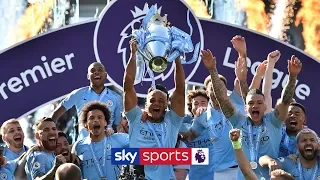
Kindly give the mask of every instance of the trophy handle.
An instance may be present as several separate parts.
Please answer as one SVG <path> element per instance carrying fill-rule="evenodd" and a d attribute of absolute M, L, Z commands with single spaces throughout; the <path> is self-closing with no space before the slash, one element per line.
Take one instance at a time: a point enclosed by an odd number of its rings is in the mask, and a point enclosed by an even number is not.
<path fill-rule="evenodd" d="M 150 60 L 138 47 L 137 49 L 139 53 L 140 54 L 141 54 L 143 58 L 147 60 L 149 63 L 150 61 Z"/>

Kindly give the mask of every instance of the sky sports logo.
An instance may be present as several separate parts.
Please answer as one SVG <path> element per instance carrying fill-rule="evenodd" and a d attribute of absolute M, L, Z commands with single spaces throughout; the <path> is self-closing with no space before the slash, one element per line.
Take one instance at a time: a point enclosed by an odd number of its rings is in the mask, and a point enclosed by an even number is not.
<path fill-rule="evenodd" d="M 208 148 L 112 148 L 112 158 L 111 160 L 113 165 L 171 165 L 208 165 L 209 161 L 209 154 Z"/>

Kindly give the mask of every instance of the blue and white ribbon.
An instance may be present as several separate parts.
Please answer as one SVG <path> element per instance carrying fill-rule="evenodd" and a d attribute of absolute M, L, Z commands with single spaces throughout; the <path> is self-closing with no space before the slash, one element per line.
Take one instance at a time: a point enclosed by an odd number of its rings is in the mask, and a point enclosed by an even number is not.
<path fill-rule="evenodd" d="M 169 62 L 173 62 L 177 57 L 182 56 L 181 63 L 184 64 L 191 64 L 197 61 L 200 51 L 200 42 L 198 42 L 194 48 L 191 37 L 193 32 L 192 26 L 190 22 L 190 10 L 188 10 L 187 17 L 187 23 L 190 29 L 190 35 L 174 26 L 169 28 L 168 29 L 171 37 L 169 39 L 161 37 L 155 36 L 150 36 L 150 33 L 148 29 L 148 25 L 150 21 L 157 11 L 157 8 L 154 4 L 149 10 L 148 14 L 144 18 L 142 22 L 141 28 L 133 31 L 131 36 L 135 37 L 138 42 L 138 48 L 141 53 L 149 42 L 154 41 L 158 41 L 162 42 L 167 45 L 171 52 L 167 59 Z M 142 81 L 143 75 L 147 67 L 147 72 L 152 80 L 152 87 L 154 88 L 155 86 L 154 73 L 149 69 L 148 62 L 144 57 L 145 61 L 145 65 L 139 64 L 138 68 L 140 72 L 139 73 L 136 80 Z M 192 59 L 186 61 L 186 53 L 190 53 L 194 51 Z"/>

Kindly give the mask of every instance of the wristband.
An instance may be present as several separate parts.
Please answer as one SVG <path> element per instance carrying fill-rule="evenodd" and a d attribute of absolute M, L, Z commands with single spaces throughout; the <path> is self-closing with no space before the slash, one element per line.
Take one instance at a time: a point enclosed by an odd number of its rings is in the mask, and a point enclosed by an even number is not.
<path fill-rule="evenodd" d="M 236 149 L 241 149 L 241 145 L 240 141 L 232 141 L 232 143 L 233 149 L 238 150 Z"/>

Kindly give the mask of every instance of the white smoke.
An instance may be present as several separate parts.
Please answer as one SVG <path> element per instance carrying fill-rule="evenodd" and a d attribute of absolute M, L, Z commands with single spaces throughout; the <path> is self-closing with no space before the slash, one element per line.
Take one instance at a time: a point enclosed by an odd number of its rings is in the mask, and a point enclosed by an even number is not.
<path fill-rule="evenodd" d="M 283 29 L 283 23 L 285 15 L 285 11 L 287 4 L 287 0 L 280 0 L 282 1 L 278 1 L 278 2 L 275 9 L 274 14 L 272 17 L 271 22 L 271 29 L 269 35 L 275 38 L 279 38 L 282 33 Z"/>
<path fill-rule="evenodd" d="M 245 13 L 240 10 L 236 8 L 236 1 L 234 0 L 213 0 L 211 1 L 215 3 L 211 3 L 210 6 L 212 6 L 208 9 L 213 9 L 213 4 L 214 6 L 214 13 L 215 19 L 221 21 L 226 22 L 231 24 L 240 25 L 240 26 L 243 24 L 244 18 Z"/>
<path fill-rule="evenodd" d="M 15 35 L 13 30 L 18 30 L 16 29 L 20 27 L 17 24 L 18 20 L 22 17 L 27 7 L 27 0 L 0 0 L 0 51 L 18 42 L 15 42 Z M 54 0 L 54 5 L 51 11 L 50 21 L 46 21 L 46 17 L 43 17 L 43 19 L 46 23 L 39 33 L 43 33 L 51 29 L 56 29 L 68 25 L 65 23 L 72 24 L 79 22 L 79 0 Z M 28 0 L 28 3 L 33 4 L 37 3 L 44 4 L 45 0 Z M 34 23 L 32 23 L 37 17 L 32 16 L 30 26 L 33 26 Z M 70 13 L 71 17 L 66 20 L 66 15 Z"/>
<path fill-rule="evenodd" d="M 20 18 L 24 11 L 27 4 L 25 0 L 0 0 L 0 46 L 0 50 L 1 50 L 7 47 L 10 43 L 10 32 L 15 26 L 19 18 Z"/>
<path fill-rule="evenodd" d="M 70 4 L 71 8 L 74 13 L 73 17 L 70 19 L 70 24 L 78 23 L 80 21 L 79 8 L 79 0 L 76 0 L 76 3 L 74 4 Z"/>

